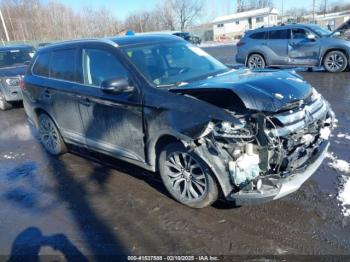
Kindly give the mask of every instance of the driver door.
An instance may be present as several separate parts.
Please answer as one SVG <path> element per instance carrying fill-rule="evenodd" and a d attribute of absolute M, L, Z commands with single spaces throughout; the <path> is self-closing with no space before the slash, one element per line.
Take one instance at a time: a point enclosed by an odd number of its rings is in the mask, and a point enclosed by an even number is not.
<path fill-rule="evenodd" d="M 140 90 L 136 87 L 135 82 L 126 67 L 122 64 L 117 52 L 111 48 L 94 46 L 82 48 L 80 54 L 81 58 L 82 76 L 81 95 L 79 104 L 87 147 L 113 156 L 127 160 L 145 161 L 143 121 L 141 95 Z M 129 84 L 134 86 L 133 90 L 119 93 L 115 93 L 103 91 L 100 87 L 102 82 L 106 80 L 110 80 L 117 77 L 124 77 L 130 79 Z"/>
<path fill-rule="evenodd" d="M 292 36 L 289 42 L 288 49 L 289 56 L 291 64 L 295 65 L 310 66 L 314 66 L 318 64 L 319 59 L 320 47 L 317 38 L 313 39 L 309 39 L 308 35 L 315 35 L 306 29 L 302 28 L 292 28 Z"/>

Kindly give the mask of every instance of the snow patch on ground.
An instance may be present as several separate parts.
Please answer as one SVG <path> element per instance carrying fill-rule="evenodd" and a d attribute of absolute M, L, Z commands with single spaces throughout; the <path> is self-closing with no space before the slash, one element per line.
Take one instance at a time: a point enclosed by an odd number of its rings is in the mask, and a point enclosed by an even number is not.
<path fill-rule="evenodd" d="M 350 177 L 348 176 L 342 176 L 342 178 L 344 181 L 343 187 L 340 191 L 337 198 L 340 202 L 343 208 L 342 209 L 343 215 L 347 217 L 349 217 L 350 215 Z"/>
<path fill-rule="evenodd" d="M 350 140 L 350 134 L 346 133 L 342 133 L 340 131 L 337 135 L 338 138 L 343 138 L 349 140 Z"/>
<path fill-rule="evenodd" d="M 342 212 L 343 216 L 348 217 L 350 216 L 350 163 L 344 160 L 339 159 L 333 154 L 335 153 L 327 153 L 327 157 L 332 161 L 329 164 L 330 167 L 341 173 L 340 178 L 340 187 L 338 193 L 337 199 L 340 203 L 342 207 Z"/>
<path fill-rule="evenodd" d="M 1 156 L 0 154 L 0 160 L 1 158 L 4 159 L 9 160 L 19 158 L 17 157 L 21 157 L 25 155 L 24 153 L 18 153 L 11 152 L 4 154 Z"/>
<path fill-rule="evenodd" d="M 31 139 L 32 137 L 31 131 L 29 125 L 27 124 L 16 124 L 16 125 L 9 127 L 1 131 L 0 136 L 0 140 L 7 140 L 10 138 L 14 138 L 21 141 L 26 141 Z"/>
<path fill-rule="evenodd" d="M 204 42 L 199 45 L 198 46 L 202 48 L 202 47 L 206 48 L 204 47 L 217 47 L 222 46 L 237 45 L 235 44 L 239 41 L 237 40 L 233 40 L 235 41 L 227 42 Z"/>

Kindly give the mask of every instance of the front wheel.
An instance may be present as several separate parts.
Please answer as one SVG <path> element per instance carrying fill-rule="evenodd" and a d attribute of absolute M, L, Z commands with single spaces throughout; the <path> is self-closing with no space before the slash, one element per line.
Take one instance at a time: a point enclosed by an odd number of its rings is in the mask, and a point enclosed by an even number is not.
<path fill-rule="evenodd" d="M 12 104 L 10 104 L 10 103 L 6 101 L 5 97 L 1 91 L 0 92 L 0 110 L 4 111 L 8 110 L 12 108 Z"/>
<path fill-rule="evenodd" d="M 253 54 L 249 56 L 247 62 L 247 67 L 249 67 L 251 69 L 262 69 L 266 67 L 266 63 L 265 60 L 263 56 L 259 54 Z"/>
<path fill-rule="evenodd" d="M 175 144 L 170 144 L 164 148 L 159 157 L 159 169 L 162 180 L 169 193 L 178 201 L 183 204 L 193 208 L 203 208 L 208 206 L 215 202 L 218 198 L 218 187 L 215 179 L 208 165 L 197 155 L 193 152 L 188 151 L 181 143 L 173 143 Z"/>
<path fill-rule="evenodd" d="M 346 69 L 348 65 L 348 61 L 347 57 L 343 52 L 339 51 L 332 51 L 328 53 L 327 53 L 323 61 L 323 65 L 328 72 L 336 73 L 341 72 L 342 72 Z"/>

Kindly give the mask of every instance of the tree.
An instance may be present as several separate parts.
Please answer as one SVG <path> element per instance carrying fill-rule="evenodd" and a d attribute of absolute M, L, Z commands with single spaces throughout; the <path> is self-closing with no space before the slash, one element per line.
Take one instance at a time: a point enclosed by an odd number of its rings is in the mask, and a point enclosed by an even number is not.
<path fill-rule="evenodd" d="M 200 15 L 203 9 L 203 2 L 198 0 L 170 0 L 171 5 L 170 5 L 173 11 L 179 25 L 180 30 L 182 31 L 187 27 L 194 22 L 195 19 L 199 18 Z"/>
<path fill-rule="evenodd" d="M 250 10 L 262 8 L 269 7 L 273 7 L 273 5 L 272 0 L 238 0 L 237 3 L 237 12 L 249 11 Z"/>

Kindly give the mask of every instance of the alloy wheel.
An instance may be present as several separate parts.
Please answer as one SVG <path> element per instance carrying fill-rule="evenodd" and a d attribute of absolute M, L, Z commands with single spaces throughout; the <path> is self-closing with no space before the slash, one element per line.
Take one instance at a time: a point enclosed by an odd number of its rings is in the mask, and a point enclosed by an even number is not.
<path fill-rule="evenodd" d="M 207 179 L 205 174 L 201 166 L 196 159 L 193 158 L 190 154 L 181 152 L 174 152 L 168 156 L 165 164 L 168 170 L 167 174 L 171 182 L 173 190 L 180 194 L 184 198 L 191 200 L 195 200 L 203 198 L 207 192 Z"/>
<path fill-rule="evenodd" d="M 265 63 L 264 59 L 261 55 L 255 54 L 253 55 L 251 55 L 248 60 L 248 67 L 252 69 L 258 69 L 265 68 Z"/>
<path fill-rule="evenodd" d="M 42 143 L 47 150 L 51 153 L 56 153 L 59 149 L 60 143 L 59 139 L 59 135 L 51 119 L 50 120 L 47 116 L 40 118 L 39 134 L 39 138 Z"/>
<path fill-rule="evenodd" d="M 346 66 L 347 60 L 346 62 L 346 57 L 342 53 L 335 51 L 328 54 L 325 59 L 324 66 L 325 66 L 327 71 L 332 72 L 340 72 L 344 70 Z"/>

